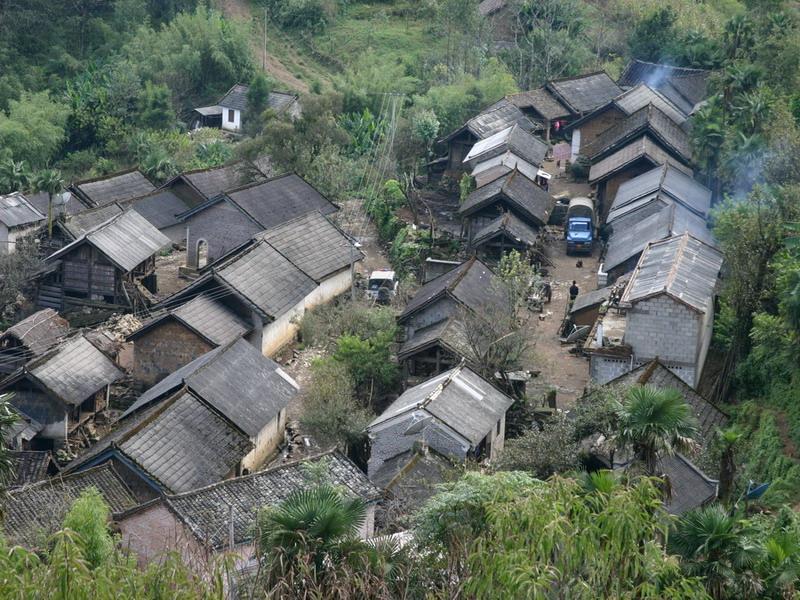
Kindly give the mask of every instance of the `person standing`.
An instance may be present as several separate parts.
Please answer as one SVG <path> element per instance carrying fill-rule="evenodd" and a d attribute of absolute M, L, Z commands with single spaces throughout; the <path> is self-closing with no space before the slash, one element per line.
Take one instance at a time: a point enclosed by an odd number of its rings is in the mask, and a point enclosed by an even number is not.
<path fill-rule="evenodd" d="M 574 303 L 574 302 L 576 298 L 579 293 L 579 289 L 575 280 L 573 280 L 572 284 L 569 289 L 570 300 L 570 304 Z"/>

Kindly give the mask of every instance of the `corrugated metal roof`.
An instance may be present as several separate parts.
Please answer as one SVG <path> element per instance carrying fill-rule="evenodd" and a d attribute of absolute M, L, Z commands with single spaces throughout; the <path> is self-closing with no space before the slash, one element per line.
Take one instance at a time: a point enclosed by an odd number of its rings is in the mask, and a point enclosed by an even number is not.
<path fill-rule="evenodd" d="M 656 166 L 668 163 L 675 168 L 690 174 L 693 170 L 672 157 L 646 135 L 642 136 L 629 142 L 625 145 L 591 166 L 589 176 L 589 182 L 593 184 L 604 179 L 637 160 L 644 158 Z"/>
<path fill-rule="evenodd" d="M 612 233 L 607 242 L 607 248 L 603 264 L 603 269 L 608 272 L 642 252 L 648 243 L 666 238 L 671 235 L 672 215 L 672 206 L 641 219 L 633 219 L 631 223 L 626 220 L 625 226 L 615 226 Z"/>
<path fill-rule="evenodd" d="M 251 542 L 254 537 L 253 524 L 259 510 L 279 504 L 293 493 L 307 489 L 315 483 L 309 465 L 324 464 L 327 478 L 331 484 L 345 491 L 346 496 L 359 498 L 365 502 L 373 502 L 383 495 L 353 463 L 337 451 L 282 465 L 245 476 L 227 480 L 204 488 L 177 495 L 167 497 L 166 501 L 201 541 L 216 549 L 221 549 L 229 543 L 230 525 L 232 524 L 234 545 Z"/>
<path fill-rule="evenodd" d="M 369 425 L 368 430 L 372 430 L 377 426 L 393 418 L 421 411 L 428 413 L 458 433 L 475 446 L 493 429 L 514 401 L 465 366 L 459 366 L 406 391 Z M 373 435 L 382 435 L 379 431 Z"/>
<path fill-rule="evenodd" d="M 65 477 L 58 476 L 51 479 L 10 491 L 4 503 L 3 527 L 8 543 L 20 545 L 27 548 L 45 549 L 50 536 L 62 527 L 63 520 L 73 503 L 86 490 L 91 487 L 99 492 L 112 511 L 117 512 L 132 508 L 137 502 L 128 488 L 110 465 L 107 464 Z"/>
<path fill-rule="evenodd" d="M 81 335 L 67 340 L 51 354 L 33 362 L 26 368 L 32 376 L 67 404 L 78 405 L 106 386 L 122 378 L 123 374 L 111 360 Z"/>
<path fill-rule="evenodd" d="M 624 293 L 622 299 L 622 303 L 633 303 L 660 294 L 665 293 L 695 310 L 702 313 L 713 309 L 713 303 L 718 277 L 723 261 L 723 255 L 715 249 L 686 233 L 666 240 L 651 243 L 644 251 Z"/>
<path fill-rule="evenodd" d="M 46 215 L 40 212 L 19 192 L 15 192 L 5 195 L 0 195 L 0 221 L 8 227 L 19 227 L 25 225 L 31 225 L 42 222 L 46 219 Z"/>
<path fill-rule="evenodd" d="M 515 170 L 477 189 L 471 193 L 459 208 L 459 214 L 467 216 L 503 198 L 510 202 L 515 209 L 532 225 L 542 226 L 546 225 L 555 202 L 552 196 L 520 172 Z"/>
<path fill-rule="evenodd" d="M 595 72 L 588 74 L 551 81 L 547 83 L 547 88 L 553 92 L 560 101 L 566 105 L 575 113 L 586 113 L 608 102 L 621 94 L 623 90 L 604 72 Z"/>
<path fill-rule="evenodd" d="M 361 261 L 364 256 L 360 250 L 356 249 L 343 232 L 334 225 L 324 216 L 318 212 L 314 211 L 258 234 L 256 238 L 264 240 L 318 283 L 350 266 L 351 261 Z"/>

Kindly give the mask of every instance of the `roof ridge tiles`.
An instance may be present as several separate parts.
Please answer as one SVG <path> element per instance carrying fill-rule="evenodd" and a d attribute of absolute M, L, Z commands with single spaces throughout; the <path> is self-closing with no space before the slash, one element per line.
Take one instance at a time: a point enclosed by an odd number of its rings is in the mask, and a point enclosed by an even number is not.
<path fill-rule="evenodd" d="M 426 408 L 432 402 L 441 395 L 444 391 L 454 379 L 457 376 L 461 373 L 465 366 L 466 359 L 462 358 L 459 364 L 454 368 L 451 371 L 445 379 L 445 380 L 438 384 L 436 388 L 431 393 L 427 395 L 425 399 L 417 404 L 417 408 L 420 409 Z"/>

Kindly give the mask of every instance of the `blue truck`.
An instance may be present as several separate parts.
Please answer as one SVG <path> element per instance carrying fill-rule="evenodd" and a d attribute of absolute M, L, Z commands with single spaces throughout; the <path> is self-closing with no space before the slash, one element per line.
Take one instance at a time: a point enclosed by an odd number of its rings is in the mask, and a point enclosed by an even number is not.
<path fill-rule="evenodd" d="M 595 235 L 594 206 L 592 199 L 582 197 L 578 197 L 571 200 L 568 207 L 566 219 L 566 226 L 567 254 L 576 253 L 586 253 L 591 254 Z"/>

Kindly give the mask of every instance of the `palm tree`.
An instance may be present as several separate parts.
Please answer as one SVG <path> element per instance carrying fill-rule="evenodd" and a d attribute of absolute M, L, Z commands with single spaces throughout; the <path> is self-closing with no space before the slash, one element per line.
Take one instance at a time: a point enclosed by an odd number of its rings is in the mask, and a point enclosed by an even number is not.
<path fill-rule="evenodd" d="M 659 458 L 663 455 L 671 455 L 678 451 L 690 451 L 695 445 L 693 438 L 696 432 L 696 422 L 690 408 L 676 389 L 661 389 L 650 386 L 634 386 L 628 390 L 625 400 L 618 408 L 618 428 L 615 438 L 618 448 L 631 450 L 636 461 L 642 464 L 647 474 L 656 476 Z"/>
<path fill-rule="evenodd" d="M 9 193 L 24 190 L 29 184 L 30 176 L 23 161 L 15 161 L 8 157 L 7 159 L 0 161 L 0 193 Z"/>
<path fill-rule="evenodd" d="M 689 574 L 703 577 L 708 593 L 715 599 L 757 597 L 764 585 L 753 569 L 762 554 L 760 548 L 749 540 L 748 534 L 737 518 L 731 515 L 720 504 L 688 512 L 680 518 L 670 539 L 671 549 L 683 559 L 684 568 Z"/>
<path fill-rule="evenodd" d="M 721 451 L 718 493 L 718 497 L 721 502 L 727 502 L 731 494 L 735 477 L 736 468 L 735 461 L 735 452 L 736 448 L 743 437 L 742 433 L 734 427 L 718 431 L 718 439 Z"/>
<path fill-rule="evenodd" d="M 45 169 L 36 174 L 34 181 L 34 187 L 37 192 L 46 192 L 48 195 L 48 235 L 52 238 L 53 216 L 53 196 L 62 192 L 64 186 L 64 182 L 61 172 L 55 169 Z"/>
<path fill-rule="evenodd" d="M 309 558 L 317 574 L 323 571 L 326 559 L 360 548 L 357 532 L 366 519 L 366 506 L 359 498 L 346 499 L 332 486 L 324 484 L 313 488 L 300 490 L 292 494 L 276 507 L 262 511 L 257 520 L 257 543 L 267 568 L 268 578 L 279 577 L 294 568 L 296 561 Z"/>

